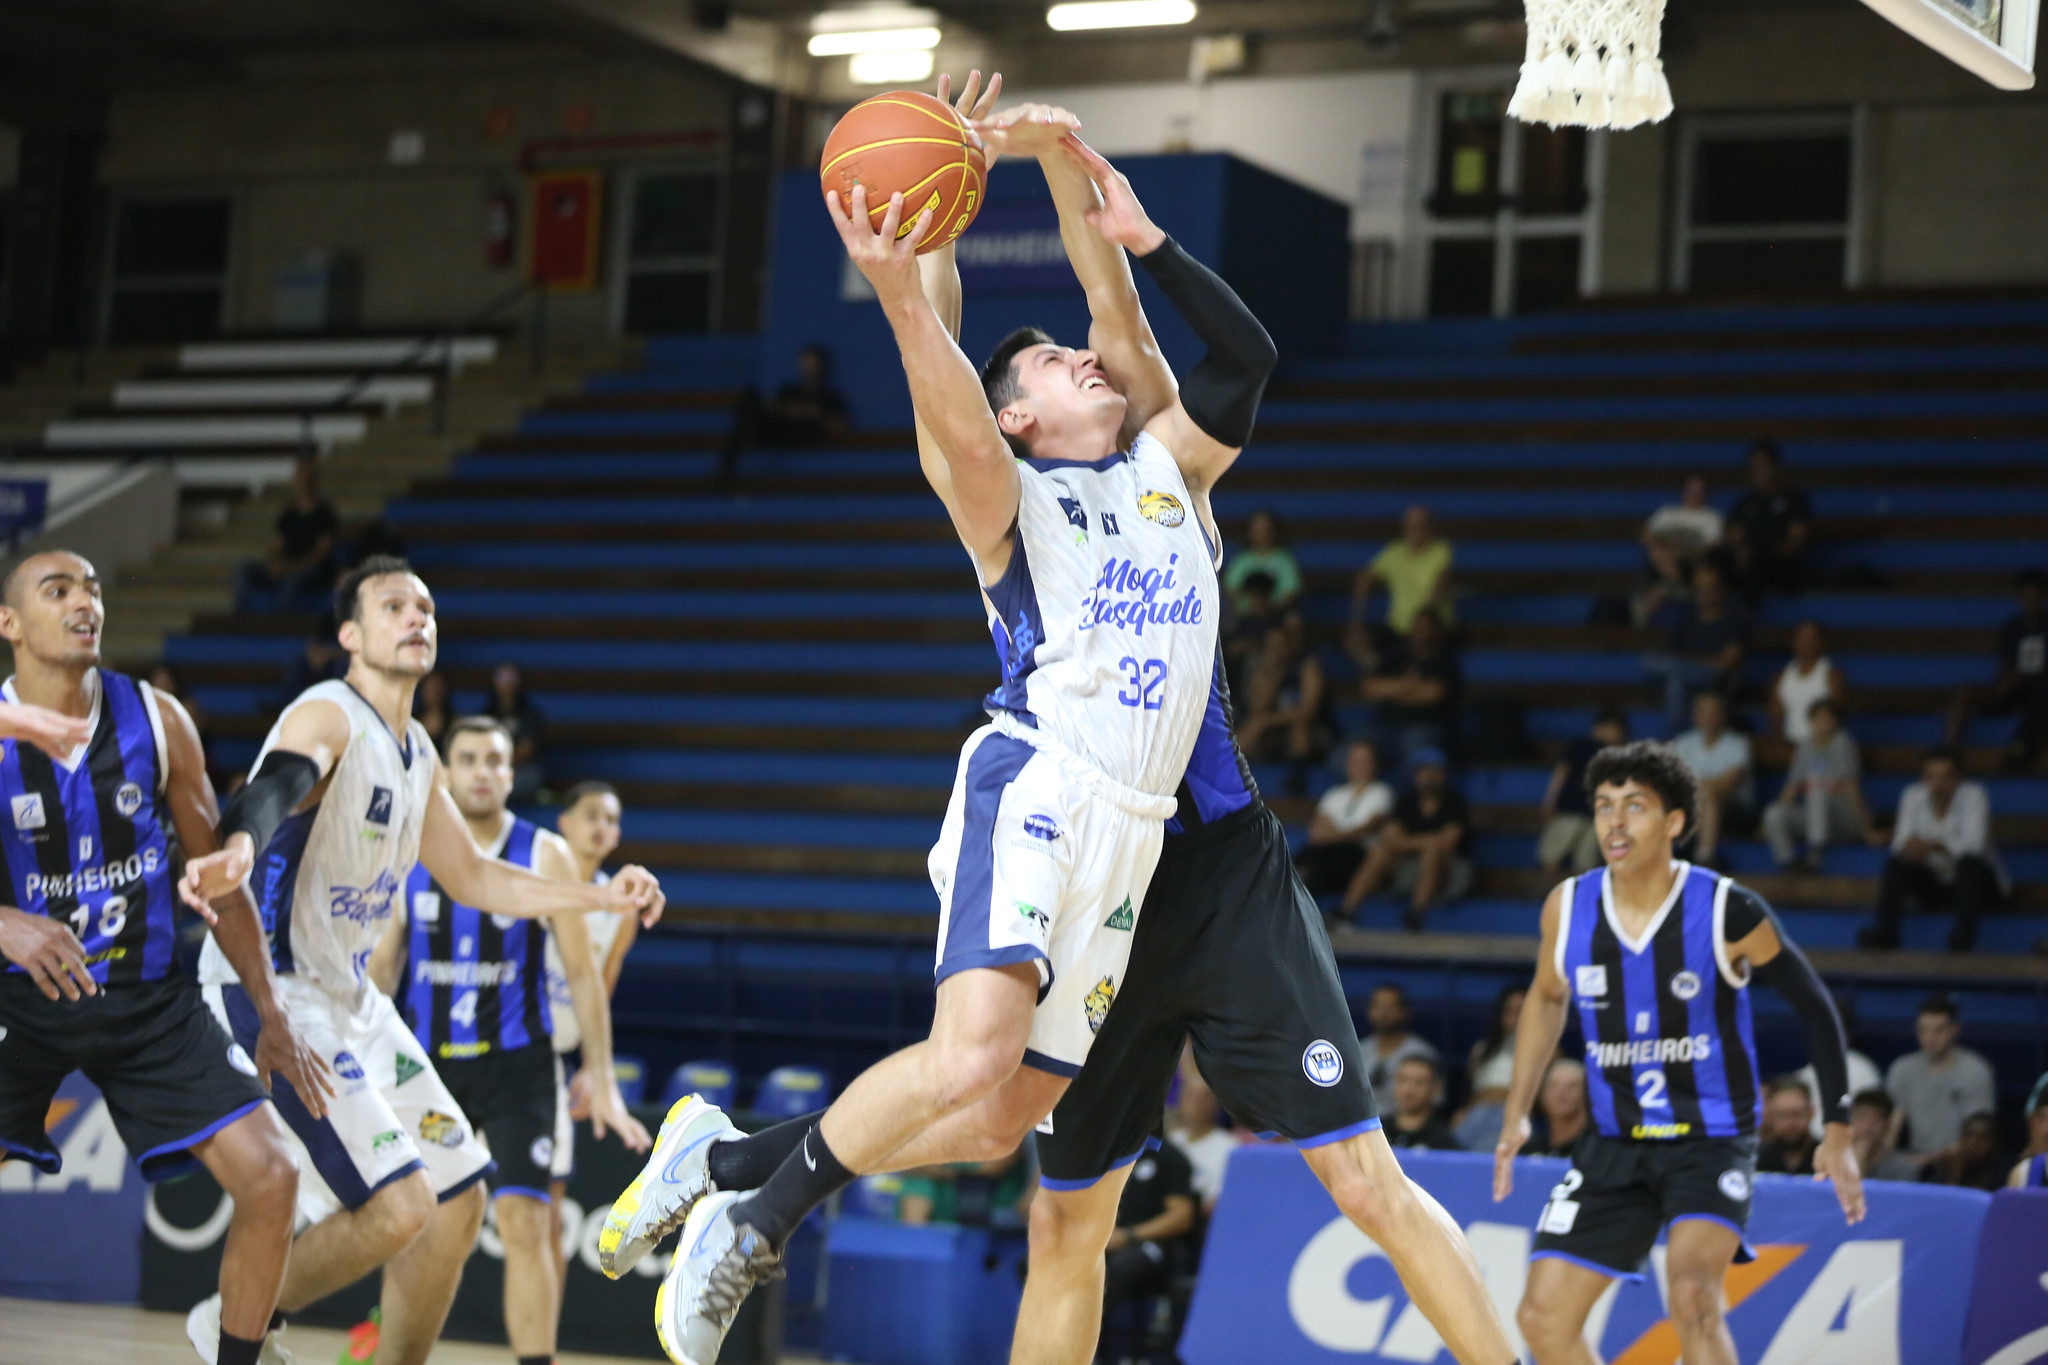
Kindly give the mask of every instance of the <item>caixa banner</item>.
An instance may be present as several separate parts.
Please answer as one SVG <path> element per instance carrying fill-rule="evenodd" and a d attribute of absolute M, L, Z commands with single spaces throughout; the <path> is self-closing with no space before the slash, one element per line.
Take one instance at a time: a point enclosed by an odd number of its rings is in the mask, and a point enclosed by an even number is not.
<path fill-rule="evenodd" d="M 1754 1365 L 1958 1365 L 1988 1194 L 1972 1191 L 1885 1183 L 1868 1185 L 1869 1217 L 1847 1227 L 1830 1186 L 1809 1179 L 1763 1176 L 1757 1180 L 1749 1237 L 1760 1257 L 1728 1277 L 1729 1323 L 1741 1359 Z M 1343 1218 L 1297 1154 L 1284 1147 L 1246 1147 L 1233 1155 L 1180 1352 L 1187 1365 L 1424 1365 L 1451 1360 L 1440 1339 L 1407 1296 L 1382 1250 Z M 1514 1322 L 1538 1214 L 1568 1163 L 1533 1159 L 1518 1162 L 1515 1194 L 1493 1203 L 1489 1154 L 1403 1152 L 1402 1165 L 1466 1229 L 1490 1293 L 1520 1350 Z M 1678 1337 L 1667 1317 L 1661 1242 L 1641 1282 L 1620 1283 L 1597 1303 L 1587 1328 L 1603 1359 L 1633 1365 L 1679 1365 Z M 1999 1365 L 2036 1365 L 2032 1356 Z"/>
<path fill-rule="evenodd" d="M 72 1075 L 59 1087 L 45 1126 L 62 1159 L 61 1171 L 46 1175 L 17 1157 L 0 1164 L 0 1225 L 9 1235 L 0 1236 L 0 1295 L 88 1302 L 133 1302 L 138 1294 L 146 1186 L 115 1130 L 101 1093 L 80 1075 Z"/>

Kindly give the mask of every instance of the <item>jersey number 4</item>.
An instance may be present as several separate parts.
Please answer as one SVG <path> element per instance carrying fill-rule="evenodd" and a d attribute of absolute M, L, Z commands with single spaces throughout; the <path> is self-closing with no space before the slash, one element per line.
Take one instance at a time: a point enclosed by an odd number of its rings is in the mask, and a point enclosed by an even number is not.
<path fill-rule="evenodd" d="M 1138 660 L 1127 655 L 1120 662 L 1126 687 L 1118 693 L 1118 701 L 1127 706 L 1149 710 L 1160 710 L 1163 702 L 1163 689 L 1167 674 L 1166 662 L 1160 659 Z"/>

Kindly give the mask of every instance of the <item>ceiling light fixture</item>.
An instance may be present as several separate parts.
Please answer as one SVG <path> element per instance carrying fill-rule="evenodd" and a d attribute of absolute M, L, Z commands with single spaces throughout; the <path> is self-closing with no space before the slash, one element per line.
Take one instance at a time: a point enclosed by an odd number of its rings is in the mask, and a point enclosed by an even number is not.
<path fill-rule="evenodd" d="M 849 58 L 848 73 L 852 83 L 863 85 L 896 84 L 921 82 L 931 77 L 935 64 L 932 52 L 920 49 L 898 50 L 856 53 Z"/>
<path fill-rule="evenodd" d="M 820 33 L 808 39 L 808 53 L 815 57 L 845 56 L 911 50 L 929 50 L 939 44 L 941 33 L 937 27 L 915 27 L 872 31 Z"/>
<path fill-rule="evenodd" d="M 1054 4 L 1046 12 L 1047 23 L 1053 30 L 1072 31 L 1182 24 L 1189 22 L 1196 16 L 1197 6 L 1190 0 L 1075 0 L 1075 2 Z"/>

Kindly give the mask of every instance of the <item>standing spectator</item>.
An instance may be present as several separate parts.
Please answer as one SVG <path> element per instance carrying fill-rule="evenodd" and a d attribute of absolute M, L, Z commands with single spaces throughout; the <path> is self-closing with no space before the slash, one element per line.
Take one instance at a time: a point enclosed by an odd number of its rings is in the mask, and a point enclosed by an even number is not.
<path fill-rule="evenodd" d="M 844 439 L 849 429 L 847 401 L 831 380 L 832 353 L 824 345 L 812 343 L 798 353 L 798 377 L 778 390 L 765 404 L 750 387 L 739 402 L 725 445 L 720 473 L 722 484 L 735 481 L 741 456 L 751 447 L 800 448 Z"/>
<path fill-rule="evenodd" d="M 1370 740 L 1353 740 L 1346 749 L 1346 781 L 1332 787 L 1321 797 L 1308 832 L 1307 844 L 1296 857 L 1296 867 L 1306 887 L 1319 899 L 1342 892 L 1365 859 L 1368 846 L 1392 817 L 1395 799 L 1392 788 L 1378 777 L 1376 751 Z"/>
<path fill-rule="evenodd" d="M 1455 739 L 1462 670 L 1448 631 L 1434 608 L 1421 608 L 1414 614 L 1406 639 L 1395 641 L 1379 654 L 1376 670 L 1362 683 L 1361 698 L 1374 705 L 1370 727 L 1383 752 L 1394 762 L 1410 762 L 1417 751 L 1450 747 Z"/>
<path fill-rule="evenodd" d="M 1558 874 L 1585 872 L 1601 864 L 1602 859 L 1585 784 L 1586 769 L 1600 749 L 1627 743 L 1629 736 L 1626 714 L 1618 707 L 1606 704 L 1596 713 L 1589 734 L 1569 741 L 1553 771 L 1540 809 L 1543 819 L 1538 845 L 1539 864 L 1547 873 Z"/>
<path fill-rule="evenodd" d="M 1996 1115 L 1989 1111 L 1980 1111 L 1965 1118 L 1956 1141 L 1935 1155 L 1922 1169 L 1921 1180 L 1926 1182 L 1994 1192 L 2004 1186 L 2008 1177 L 2008 1167 L 2001 1154 Z"/>
<path fill-rule="evenodd" d="M 1692 693 L 1703 688 L 1728 693 L 1738 684 L 1748 636 L 1748 617 L 1730 596 L 1720 567 L 1706 560 L 1693 570 L 1693 599 L 1689 602 L 1672 602 L 1659 610 L 1651 626 L 1665 630 L 1665 650 L 1645 655 L 1644 667 L 1651 680 L 1662 683 L 1668 725 L 1673 731 L 1685 722 Z"/>
<path fill-rule="evenodd" d="M 1442 1088 L 1439 1065 L 1435 1058 L 1409 1054 L 1396 1065 L 1393 1091 L 1394 1111 L 1383 1127 L 1389 1143 L 1396 1148 L 1416 1148 L 1434 1150 L 1463 1150 L 1438 1110 Z"/>
<path fill-rule="evenodd" d="M 1911 1182 L 1920 1177 L 1920 1164 L 1894 1148 L 1894 1115 L 1897 1108 L 1882 1087 L 1856 1090 L 1850 1109 L 1851 1142 L 1864 1178 Z"/>
<path fill-rule="evenodd" d="M 1792 640 L 1792 658 L 1776 677 L 1769 696 L 1768 711 L 1772 731 L 1793 745 L 1803 742 L 1811 735 L 1808 720 L 1813 702 L 1825 698 L 1841 708 L 1847 692 L 1843 673 L 1826 653 L 1824 633 L 1818 622 L 1808 619 L 1797 625 Z"/>
<path fill-rule="evenodd" d="M 1749 737 L 1728 727 L 1728 703 L 1719 693 L 1703 692 L 1693 700 L 1694 728 L 1677 737 L 1671 747 L 1698 779 L 1697 831 L 1692 861 L 1707 866 L 1716 866 L 1719 841 L 1724 830 L 1742 831 L 1752 826 L 1755 805 L 1752 748 Z"/>
<path fill-rule="evenodd" d="M 1959 1009 L 1949 997 L 1937 995 L 1922 1003 L 1915 1023 L 1920 1048 L 1893 1061 L 1884 1086 L 1898 1108 L 1905 1135 L 1903 1150 L 1925 1158 L 1952 1145 L 1960 1136 L 1963 1120 L 1971 1114 L 1995 1108 L 1995 1082 L 1992 1069 L 1982 1056 L 1959 1043 L 1961 1032 Z"/>
<path fill-rule="evenodd" d="M 1439 750 L 1422 750 L 1413 757 L 1413 785 L 1397 799 L 1393 817 L 1371 849 L 1345 894 L 1342 913 L 1347 919 L 1391 877 L 1396 892 L 1407 891 L 1411 901 L 1402 918 L 1407 929 L 1419 931 L 1428 912 L 1438 904 L 1461 895 L 1472 880 L 1471 865 L 1464 856 L 1471 827 L 1470 811 L 1463 794 L 1450 784 L 1446 760 Z"/>
<path fill-rule="evenodd" d="M 1435 1062 L 1439 1053 L 1429 1042 L 1410 1031 L 1412 1015 L 1405 989 L 1388 982 L 1375 988 L 1368 1000 L 1367 1016 L 1370 1032 L 1360 1040 L 1361 1056 L 1367 1071 L 1367 1078 L 1376 1092 L 1386 1093 L 1395 1064 L 1409 1056 L 1419 1056 Z"/>
<path fill-rule="evenodd" d="M 1763 827 L 1778 867 L 1789 868 L 1801 862 L 1808 871 L 1820 872 L 1827 843 L 1862 839 L 1870 828 L 1869 814 L 1861 793 L 1860 754 L 1854 739 L 1841 725 L 1834 704 L 1822 698 L 1809 708 L 1810 736 L 1797 748 L 1782 792 L 1764 814 Z M 1801 856 L 1798 838 L 1803 833 L 1807 849 Z"/>
<path fill-rule="evenodd" d="M 1902 791 L 1882 880 L 1876 922 L 1858 934 L 1859 945 L 1870 950 L 1895 948 L 1900 944 L 1901 924 L 1910 902 L 1931 910 L 1953 910 L 1955 916 L 1948 939 L 1949 951 L 1962 952 L 1974 947 L 1979 916 L 2010 888 L 2006 874 L 1992 841 L 1988 791 L 1979 782 L 1963 780 L 1957 753 L 1937 748 L 1924 759 L 1921 780 Z"/>
<path fill-rule="evenodd" d="M 1689 579 L 1692 565 L 1721 544 L 1724 533 L 1724 518 L 1708 501 L 1706 480 L 1694 473 L 1684 480 L 1680 502 L 1661 505 L 1644 524 L 1640 538 L 1656 581 L 1667 584 L 1681 584 Z"/>
<path fill-rule="evenodd" d="M 1805 578 L 1804 560 L 1811 542 L 1813 517 L 1807 494 L 1784 486 L 1781 451 L 1769 440 L 1754 441 L 1747 455 L 1749 488 L 1733 505 L 1727 519 L 1727 538 L 1733 553 L 1738 578 L 1749 600 L 1756 601 L 1765 590 L 1798 591 Z"/>
<path fill-rule="evenodd" d="M 1141 1154 L 1134 1163 L 1117 1207 L 1116 1224 L 1108 1241 L 1105 1262 L 1105 1315 L 1119 1303 L 1167 1289 L 1174 1275 L 1193 1261 L 1197 1211 L 1190 1163 L 1177 1147 L 1169 1143 Z"/>
<path fill-rule="evenodd" d="M 1504 1103 L 1512 1074 L 1516 1032 L 1527 991 L 1521 984 L 1511 983 L 1503 987 L 1497 996 L 1494 1020 L 1488 1036 L 1475 1043 L 1469 1055 L 1467 1072 L 1469 1093 L 1466 1105 L 1451 1125 L 1460 1145 L 1467 1150 L 1491 1150 L 1497 1142 L 1502 1124 Z"/>
<path fill-rule="evenodd" d="M 1552 1062 L 1546 1072 L 1539 1091 L 1537 1105 L 1543 1124 L 1541 1140 L 1524 1148 L 1523 1155 L 1536 1156 L 1570 1157 L 1579 1140 L 1592 1127 L 1584 1063 L 1576 1058 L 1562 1057 Z"/>
<path fill-rule="evenodd" d="M 445 673 L 435 672 L 422 678 L 415 693 L 413 712 L 414 718 L 420 721 L 438 751 L 442 749 L 445 735 L 455 718 Z"/>
<path fill-rule="evenodd" d="M 1252 513 L 1247 522 L 1245 546 L 1232 555 L 1224 571 L 1224 586 L 1234 597 L 1242 593 L 1247 577 L 1262 572 L 1271 580 L 1271 605 L 1283 611 L 1292 611 L 1300 596 L 1303 585 L 1302 575 L 1295 557 L 1285 543 L 1276 517 L 1271 511 L 1262 509 Z"/>
<path fill-rule="evenodd" d="M 1230 1155 L 1242 1144 L 1238 1133 L 1220 1126 L 1221 1108 L 1216 1096 L 1196 1066 L 1191 1051 L 1184 1054 L 1179 1071 L 1178 1092 L 1166 1124 L 1167 1140 L 1178 1148 L 1190 1163 L 1192 1188 L 1204 1219 L 1212 1215 L 1223 1187 Z"/>
<path fill-rule="evenodd" d="M 2007 1184 L 2014 1188 L 2048 1188 L 2048 1072 L 2037 1081 L 2025 1104 L 2028 1143 L 2011 1171 Z"/>
<path fill-rule="evenodd" d="M 1432 606 L 1445 626 L 1453 624 L 1451 568 L 1454 554 L 1451 544 L 1436 533 L 1429 510 L 1417 504 L 1404 513 L 1401 538 L 1387 544 L 1356 576 L 1345 645 L 1364 671 L 1372 671 L 1377 653 L 1393 637 L 1406 637 L 1417 611 Z M 1367 623 L 1367 608 L 1374 591 L 1384 586 L 1388 596 L 1383 632 L 1374 632 Z"/>
<path fill-rule="evenodd" d="M 2048 740 L 2048 570 L 2029 568 L 2018 575 L 2015 584 L 2019 608 L 1999 629 L 1997 678 L 1987 696 L 1967 689 L 1958 696 L 1950 714 L 1945 742 L 1952 747 L 1961 744 L 1968 721 L 1974 716 L 1997 717 L 2017 714 L 2018 722 L 2001 764 L 2008 773 L 2028 770 Z"/>
<path fill-rule="evenodd" d="M 1307 770 L 1325 758 L 1334 736 L 1326 678 L 1320 663 L 1306 648 L 1303 627 L 1296 621 L 1271 629 L 1251 671 L 1247 694 L 1247 714 L 1239 729 L 1239 743 L 1248 757 L 1283 756 L 1294 766 L 1290 787 L 1305 782 Z"/>
<path fill-rule="evenodd" d="M 1812 1095 L 1804 1081 L 1792 1076 L 1782 1076 L 1768 1083 L 1759 1135 L 1760 1140 L 1756 1170 L 1761 1172 L 1810 1175 L 1814 1173 L 1813 1159 L 1819 1143 L 1810 1132 L 1815 1109 Z"/>
<path fill-rule="evenodd" d="M 341 524 L 333 505 L 322 495 L 317 457 L 305 456 L 295 462 L 291 496 L 274 523 L 275 533 L 263 559 L 243 565 L 241 588 L 245 591 L 279 591 L 285 611 L 317 610 L 333 583 L 336 538 Z"/>
<path fill-rule="evenodd" d="M 514 782 L 512 800 L 531 800 L 541 786 L 543 778 L 541 749 L 545 726 L 544 717 L 529 696 L 521 671 L 515 663 L 505 662 L 495 668 L 485 714 L 504 725 L 514 741 Z"/>

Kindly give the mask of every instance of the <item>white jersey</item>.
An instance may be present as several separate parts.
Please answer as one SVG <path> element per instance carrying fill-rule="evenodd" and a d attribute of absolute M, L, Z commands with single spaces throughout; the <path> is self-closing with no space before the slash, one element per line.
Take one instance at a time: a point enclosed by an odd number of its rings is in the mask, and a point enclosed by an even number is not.
<path fill-rule="evenodd" d="M 1170 451 L 1150 435 L 1140 434 L 1129 451 L 1091 462 L 1032 460 L 1019 462 L 1021 498 L 1012 559 L 1000 582 L 984 589 L 1004 680 L 985 703 L 1002 731 L 1042 747 L 1047 739 L 1114 782 L 1159 797 L 1172 797 L 1180 783 L 1211 698 L 1220 616 L 1215 551 Z"/>
<path fill-rule="evenodd" d="M 318 805 L 285 818 L 257 862 L 250 884 L 266 929 L 276 972 L 310 981 L 338 1002 L 360 1013 L 374 990 L 367 977 L 368 957 L 388 926 L 396 900 L 417 857 L 435 769 L 432 743 L 418 720 L 410 721 L 402 745 L 372 706 L 344 680 L 317 683 L 287 707 L 265 740 L 257 762 L 275 746 L 285 719 L 308 701 L 323 700 L 339 706 L 350 722 L 350 737 Z M 201 959 L 201 980 L 207 983 L 234 982 L 236 976 L 216 943 L 209 939 Z"/>
<path fill-rule="evenodd" d="M 549 933 L 546 943 L 546 983 L 549 996 L 553 1046 L 556 1053 L 567 1053 L 580 1046 L 580 1028 L 558 939 Z M 623 924 L 624 916 L 607 912 L 592 912 L 583 915 L 593 957 L 601 980 L 606 962 Z M 594 885 L 606 885 L 610 879 L 608 874 L 600 870 L 592 879 Z"/>

